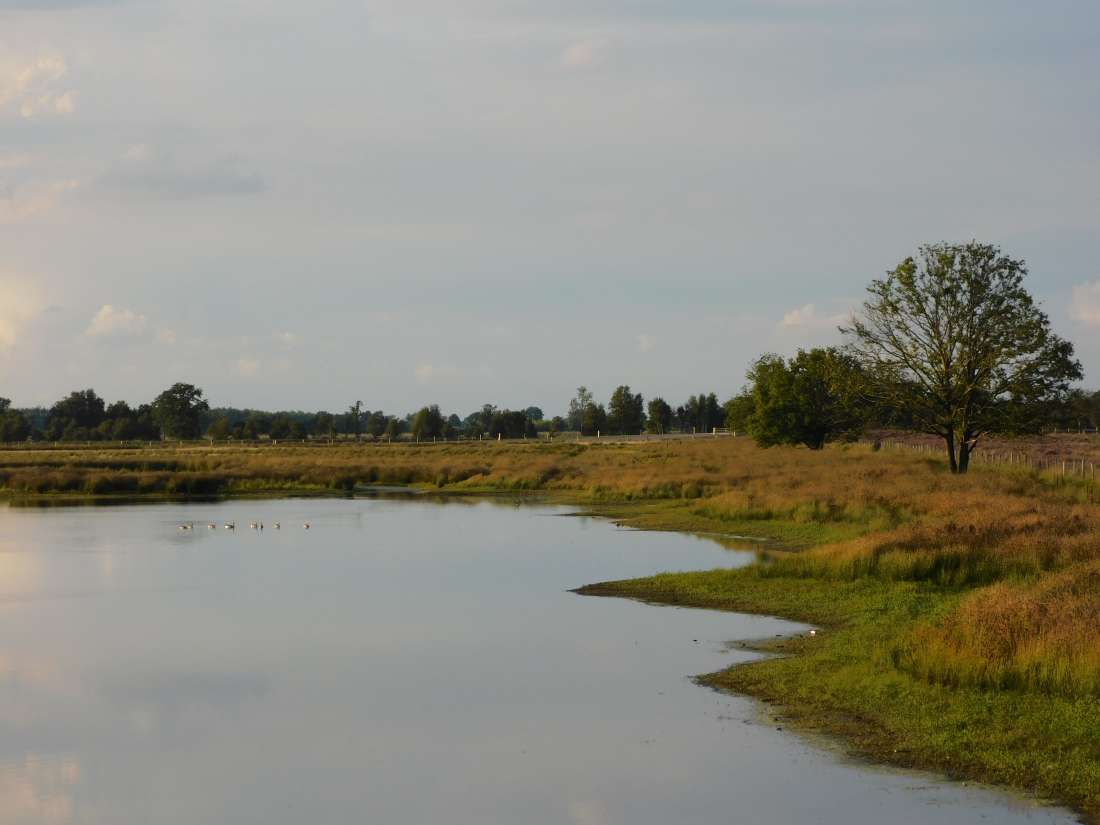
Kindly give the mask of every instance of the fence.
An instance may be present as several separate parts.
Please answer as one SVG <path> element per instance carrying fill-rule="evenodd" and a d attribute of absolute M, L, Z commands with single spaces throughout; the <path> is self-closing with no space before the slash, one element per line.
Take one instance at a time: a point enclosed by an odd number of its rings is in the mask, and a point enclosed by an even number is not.
<path fill-rule="evenodd" d="M 1096 478 L 1096 463 L 1094 459 L 1071 456 L 1037 457 L 1025 451 L 1017 450 L 987 450 L 979 448 L 969 456 L 971 465 L 981 466 L 1013 467 L 1063 478 L 1081 478 L 1094 482 Z M 946 459 L 944 446 L 925 443 L 914 443 L 896 440 L 875 441 L 882 449 L 899 450 L 926 454 L 930 456 Z"/>

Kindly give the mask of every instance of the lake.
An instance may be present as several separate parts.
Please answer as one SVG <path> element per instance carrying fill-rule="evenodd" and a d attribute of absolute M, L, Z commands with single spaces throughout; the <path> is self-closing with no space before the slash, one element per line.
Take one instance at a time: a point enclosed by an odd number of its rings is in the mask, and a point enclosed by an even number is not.
<path fill-rule="evenodd" d="M 727 642 L 800 631 L 797 625 L 765 617 L 651 606 L 624 600 L 580 597 L 567 590 L 594 581 L 749 563 L 753 556 L 685 535 L 629 531 L 553 508 L 466 501 L 444 503 L 411 498 L 242 501 L 43 509 L 0 507 L 0 823 L 202 824 L 383 823 L 642 825 L 934 823 L 1070 823 L 1073 815 L 992 790 L 856 764 L 770 723 L 758 703 L 700 687 L 689 678 L 752 657 Z"/>

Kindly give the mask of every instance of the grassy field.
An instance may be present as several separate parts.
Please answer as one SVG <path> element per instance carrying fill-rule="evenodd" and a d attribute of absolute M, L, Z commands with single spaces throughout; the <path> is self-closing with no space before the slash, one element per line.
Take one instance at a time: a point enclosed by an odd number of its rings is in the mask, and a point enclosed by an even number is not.
<path fill-rule="evenodd" d="M 589 586 L 581 592 L 776 615 L 815 623 L 822 633 L 766 645 L 789 654 L 707 677 L 708 683 L 765 698 L 797 725 L 838 734 L 856 751 L 887 762 L 1011 785 L 1068 803 L 1100 823 L 1100 511 L 1091 478 L 1050 476 L 1021 465 L 978 465 L 967 477 L 952 477 L 938 455 L 847 446 L 815 453 L 801 449 L 760 450 L 744 439 L 702 440 L 604 445 L 527 443 L 226 447 L 157 447 L 142 450 L 79 448 L 0 451 L 0 488 L 14 498 L 102 495 L 205 495 L 283 493 L 342 493 L 371 484 L 408 484 L 446 493 L 518 493 L 550 496 L 637 527 L 761 538 L 768 549 L 751 568 L 668 575 Z"/>

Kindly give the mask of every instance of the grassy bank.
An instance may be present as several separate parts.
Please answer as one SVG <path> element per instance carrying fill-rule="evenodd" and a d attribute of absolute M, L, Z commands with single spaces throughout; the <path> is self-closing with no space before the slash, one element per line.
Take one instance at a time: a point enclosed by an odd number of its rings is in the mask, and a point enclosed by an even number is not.
<path fill-rule="evenodd" d="M 1074 805 L 1100 823 L 1100 556 L 1100 514 L 1091 480 L 1043 476 L 1023 467 L 976 467 L 968 477 L 952 477 L 938 456 L 841 446 L 817 453 L 799 449 L 759 450 L 744 439 L 700 439 L 693 441 L 604 445 L 525 443 L 154 448 L 147 450 L 64 449 L 0 452 L 0 489 L 10 496 L 163 495 L 349 491 L 371 484 L 403 484 L 446 493 L 538 493 L 634 526 L 766 539 L 763 561 L 747 569 L 678 574 L 586 587 L 582 592 L 714 608 L 766 613 L 807 621 L 824 628 L 818 636 L 768 644 L 791 655 L 708 676 L 707 682 L 770 700 L 798 725 L 838 734 L 857 751 L 883 761 L 1015 786 Z"/>

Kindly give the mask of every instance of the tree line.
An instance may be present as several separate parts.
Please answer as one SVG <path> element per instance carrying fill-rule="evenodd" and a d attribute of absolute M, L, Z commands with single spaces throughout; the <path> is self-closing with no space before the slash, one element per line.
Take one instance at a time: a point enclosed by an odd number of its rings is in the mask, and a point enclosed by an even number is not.
<path fill-rule="evenodd" d="M 13 409 L 8 399 L 0 398 L 0 441 L 10 443 L 28 441 L 68 442 L 197 439 L 251 441 L 260 439 L 293 440 L 316 438 L 388 439 L 529 438 L 572 431 L 587 435 L 632 435 L 641 433 L 704 432 L 726 425 L 726 411 L 715 392 L 697 394 L 674 408 L 658 396 L 647 403 L 626 384 L 617 388 L 606 403 L 597 402 L 586 386 L 579 387 L 564 416 L 547 417 L 538 405 L 516 410 L 486 404 L 464 416 L 444 412 L 435 403 L 403 415 L 370 409 L 357 400 L 343 412 L 270 411 L 210 406 L 202 390 L 192 384 L 176 383 L 148 403 L 132 407 L 125 401 L 108 402 L 91 389 L 75 390 L 48 408 Z"/>
<path fill-rule="evenodd" d="M 658 396 L 647 401 L 627 385 L 619 385 L 604 404 L 585 386 L 579 387 L 563 416 L 548 417 L 536 406 L 513 410 L 487 404 L 463 417 L 432 404 L 402 416 L 369 409 L 357 400 L 343 413 L 210 408 L 201 388 L 177 382 L 147 404 L 107 403 L 90 389 L 72 392 L 48 409 L 17 410 L 0 397 L 0 438 L 3 442 L 186 439 L 234 440 L 328 438 L 384 439 L 529 438 L 571 431 L 587 436 L 709 432 L 721 427 L 751 434 L 760 445 L 797 444 L 818 450 L 831 441 L 855 438 L 873 428 L 909 429 L 942 437 L 953 472 L 966 472 L 972 453 L 986 436 L 1100 428 L 1100 394 L 1071 386 L 1083 376 L 1071 343 L 1054 334 L 1048 318 L 1024 287 L 1026 264 L 1003 254 L 997 247 L 975 243 L 927 245 L 867 287 L 868 297 L 843 332 L 844 345 L 800 350 L 791 358 L 766 353 L 751 364 L 743 390 L 721 404 L 716 392 L 702 392 L 675 406 Z"/>

